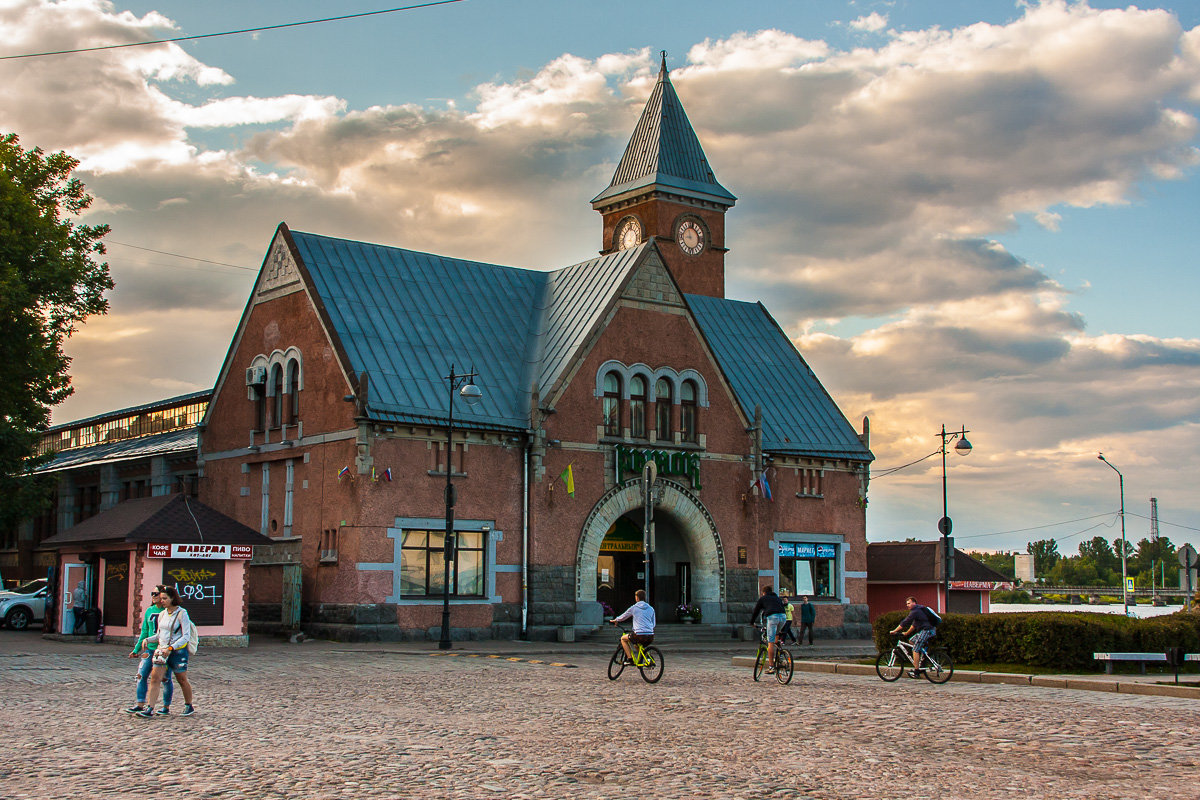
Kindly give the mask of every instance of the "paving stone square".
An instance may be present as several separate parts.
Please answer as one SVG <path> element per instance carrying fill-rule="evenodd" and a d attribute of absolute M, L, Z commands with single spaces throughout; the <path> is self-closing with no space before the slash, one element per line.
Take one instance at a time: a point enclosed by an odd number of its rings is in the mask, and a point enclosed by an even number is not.
<path fill-rule="evenodd" d="M 190 666 L 198 713 L 190 718 L 139 720 L 120 712 L 134 700 L 134 664 L 119 646 L 50 646 L 0 634 L 0 796 L 11 800 L 104 797 L 162 797 L 306 800 L 369 798 L 758 798 L 1200 798 L 1200 708 L 1194 700 L 1034 687 L 957 683 L 938 687 L 915 679 L 887 685 L 875 677 L 797 672 L 791 685 L 752 681 L 749 669 L 732 667 L 729 652 L 667 653 L 666 673 L 659 685 L 648 685 L 630 668 L 615 683 L 606 679 L 607 648 L 513 653 L 465 642 L 447 655 L 431 647 L 358 646 L 328 643 L 200 650 Z"/>

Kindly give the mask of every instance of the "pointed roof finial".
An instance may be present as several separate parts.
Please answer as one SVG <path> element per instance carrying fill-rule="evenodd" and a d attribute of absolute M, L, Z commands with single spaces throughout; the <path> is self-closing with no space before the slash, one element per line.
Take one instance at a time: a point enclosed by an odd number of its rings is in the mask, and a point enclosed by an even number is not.
<path fill-rule="evenodd" d="M 665 50 L 660 51 L 661 61 L 661 67 L 660 74 L 664 75 L 668 72 L 666 63 L 666 59 L 667 51 Z"/>

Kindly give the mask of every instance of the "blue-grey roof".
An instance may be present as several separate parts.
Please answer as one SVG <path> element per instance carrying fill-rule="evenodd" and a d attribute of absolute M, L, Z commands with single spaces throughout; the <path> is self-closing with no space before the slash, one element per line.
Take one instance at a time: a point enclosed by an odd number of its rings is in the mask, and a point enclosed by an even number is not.
<path fill-rule="evenodd" d="M 763 446 L 766 451 L 804 455 L 873 460 L 872 456 L 785 333 L 761 304 L 697 295 L 685 295 L 685 299 L 747 417 L 753 421 L 755 405 L 761 406 L 763 417 Z"/>
<path fill-rule="evenodd" d="M 452 365 L 459 375 L 474 366 L 483 398 L 475 408 L 456 400 L 453 412 L 458 423 L 524 430 L 529 427 L 532 386 L 548 388 L 560 375 L 645 247 L 622 251 L 553 272 L 519 269 L 292 231 L 291 236 L 354 371 L 369 373 L 369 416 L 381 420 L 425 422 L 446 420 L 449 402 L 448 376 Z"/>
<path fill-rule="evenodd" d="M 602 206 L 623 195 L 656 186 L 673 189 L 686 195 L 712 201 L 724 206 L 732 206 L 737 198 L 718 183 L 669 77 L 664 61 L 657 83 L 645 107 L 609 186 L 591 202 L 594 207 Z"/>
<path fill-rule="evenodd" d="M 353 372 L 369 373 L 368 414 L 375 420 L 444 424 L 448 408 L 450 364 L 460 373 L 474 366 L 484 398 L 474 409 L 456 400 L 455 419 L 462 426 L 525 430 L 530 426 L 531 389 L 549 392 L 558 384 L 635 270 L 655 245 L 651 242 L 551 272 L 513 268 L 304 233 L 288 231 Z M 765 410 L 764 446 L 771 451 L 870 460 L 871 456 L 787 337 L 761 305 L 689 294 L 686 300 L 749 420 L 757 403 Z"/>
<path fill-rule="evenodd" d="M 194 454 L 198 449 L 197 428 L 191 427 L 158 434 L 126 439 L 85 447 L 75 448 L 58 453 L 47 463 L 35 470 L 40 473 L 53 472 L 81 466 L 126 461 L 157 456 Z"/>

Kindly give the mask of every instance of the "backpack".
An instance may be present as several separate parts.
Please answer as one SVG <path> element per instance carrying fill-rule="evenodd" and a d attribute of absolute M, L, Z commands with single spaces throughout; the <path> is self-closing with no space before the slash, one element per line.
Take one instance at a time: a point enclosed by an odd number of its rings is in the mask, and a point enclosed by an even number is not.
<path fill-rule="evenodd" d="M 198 633 L 196 625 L 188 617 L 190 626 L 187 646 L 189 654 L 194 654 L 198 648 L 199 640 Z M 176 621 L 182 628 L 182 624 L 177 616 Z M 181 607 L 180 612 L 187 613 Z"/>
<path fill-rule="evenodd" d="M 928 606 L 922 606 L 928 621 L 932 627 L 936 630 L 943 621 L 941 617 Z"/>

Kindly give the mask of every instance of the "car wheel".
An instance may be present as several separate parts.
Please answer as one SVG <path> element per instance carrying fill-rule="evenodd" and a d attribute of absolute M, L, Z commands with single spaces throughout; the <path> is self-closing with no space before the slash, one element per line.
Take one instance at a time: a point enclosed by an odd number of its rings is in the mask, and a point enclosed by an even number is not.
<path fill-rule="evenodd" d="M 9 629 L 20 631 L 27 629 L 31 620 L 31 616 L 28 610 L 24 608 L 17 608 L 9 611 L 5 618 L 5 624 Z"/>

